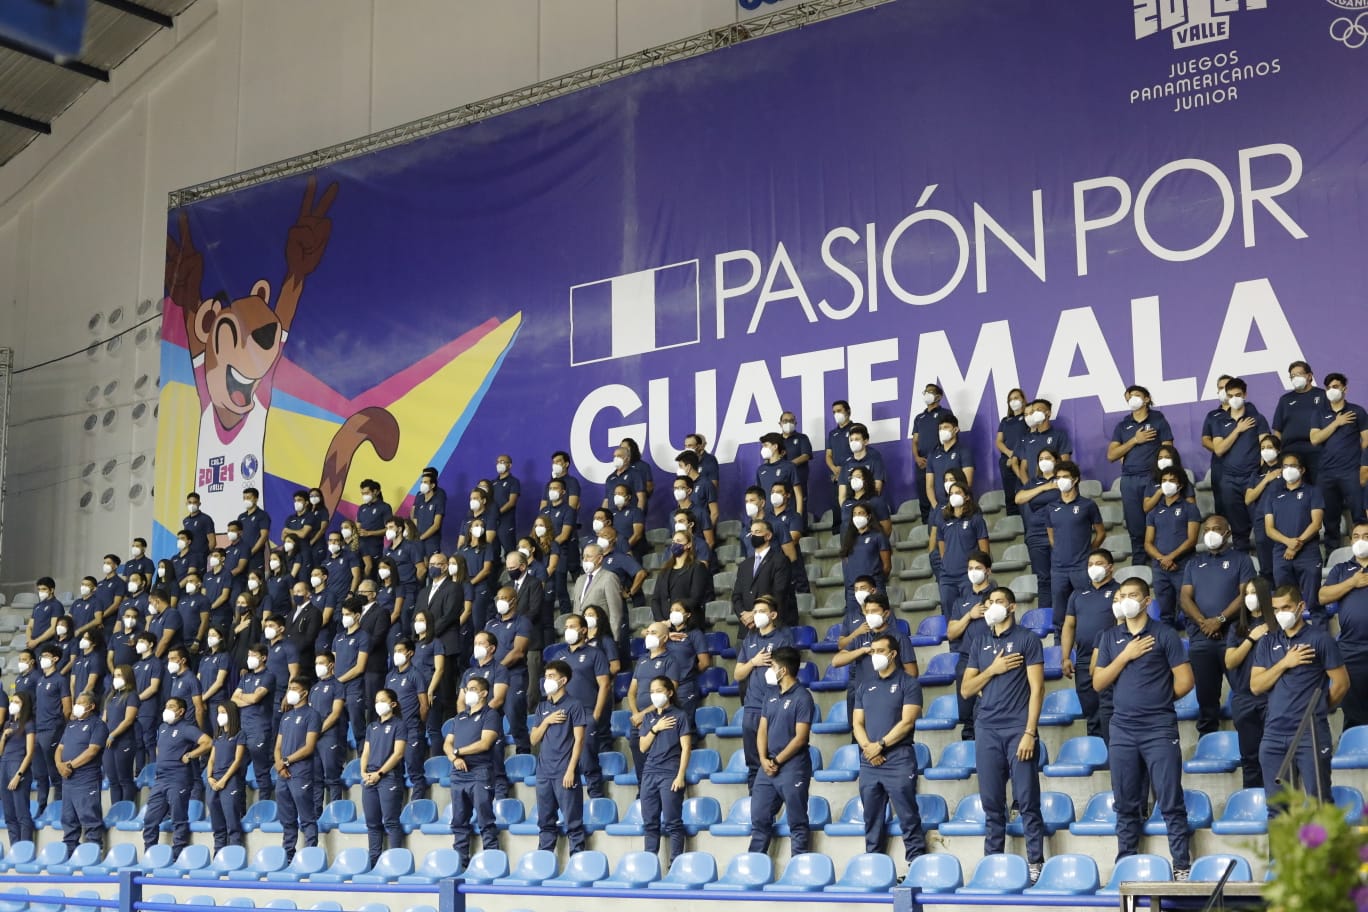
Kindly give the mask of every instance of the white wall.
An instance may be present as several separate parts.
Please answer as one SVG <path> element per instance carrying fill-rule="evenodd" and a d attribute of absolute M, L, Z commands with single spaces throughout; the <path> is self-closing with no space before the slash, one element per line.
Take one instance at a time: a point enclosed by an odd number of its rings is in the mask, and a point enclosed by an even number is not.
<path fill-rule="evenodd" d="M 19 369 L 86 347 L 112 330 L 87 331 L 90 314 L 123 306 L 126 317 L 113 331 L 131 326 L 138 301 L 161 297 L 167 194 L 172 190 L 330 145 L 775 9 L 788 0 L 746 14 L 735 0 L 198 0 L 171 29 L 156 37 L 57 120 L 53 130 L 0 169 L 0 346 L 13 347 Z M 61 590 L 72 589 L 107 550 L 123 553 L 131 536 L 150 532 L 151 503 L 130 504 L 127 491 L 136 480 L 150 486 L 156 425 L 135 426 L 129 416 L 136 377 L 156 373 L 156 346 L 135 347 L 130 334 L 117 354 L 81 355 L 14 378 L 0 582 L 29 586 L 37 575 L 55 575 Z M 115 489 L 114 509 L 81 512 L 77 505 L 83 491 Z M 87 414 L 118 409 L 115 427 L 90 434 L 81 428 Z M 108 481 L 96 469 L 94 485 L 81 479 L 82 468 L 92 460 L 100 467 L 112 456 L 120 463 Z M 150 468 L 134 478 L 128 465 L 137 454 L 147 454 Z M 112 378 L 120 385 L 108 400 L 101 393 Z M 102 388 L 92 407 L 85 398 L 96 383 Z"/>

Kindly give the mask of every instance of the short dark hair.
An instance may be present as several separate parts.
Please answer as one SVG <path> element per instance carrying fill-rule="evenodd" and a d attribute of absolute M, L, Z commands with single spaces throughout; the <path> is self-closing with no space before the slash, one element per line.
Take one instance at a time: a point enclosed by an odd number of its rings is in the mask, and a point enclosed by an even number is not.
<path fill-rule="evenodd" d="M 1123 580 L 1118 583 L 1118 591 L 1122 588 L 1129 586 L 1140 590 L 1142 597 L 1147 598 L 1151 596 L 1151 589 L 1150 584 L 1141 577 L 1137 576 L 1132 576 Z"/>
<path fill-rule="evenodd" d="M 1100 547 L 1090 551 L 1087 557 L 1100 556 L 1109 564 L 1114 564 L 1115 560 L 1111 551 L 1106 548 Z"/>
<path fill-rule="evenodd" d="M 796 676 L 801 660 L 800 652 L 795 648 L 790 646 L 786 646 L 775 649 L 771 654 L 771 662 L 785 668 L 790 674 Z"/>
<path fill-rule="evenodd" d="M 993 563 L 993 559 L 990 553 L 978 550 L 974 550 L 969 553 L 967 557 L 967 561 L 974 561 L 982 564 L 986 567 L 991 569 Z"/>
<path fill-rule="evenodd" d="M 573 672 L 571 666 L 566 662 L 562 660 L 555 660 L 545 665 L 545 671 L 555 671 L 563 678 L 568 681 L 572 678 Z"/>
<path fill-rule="evenodd" d="M 1342 372 L 1332 372 L 1323 377 L 1323 383 L 1328 386 L 1329 384 L 1337 381 L 1343 385 L 1347 386 L 1348 382 L 1347 378 Z"/>
<path fill-rule="evenodd" d="M 36 587 L 45 587 L 51 589 L 55 589 L 55 582 L 53 578 L 45 576 L 37 579 L 36 583 Z"/>
<path fill-rule="evenodd" d="M 833 409 L 838 407 L 843 408 L 849 413 L 851 410 L 848 401 L 842 399 L 832 400 L 831 406 Z"/>
<path fill-rule="evenodd" d="M 1231 393 L 1232 389 L 1238 389 L 1242 393 L 1247 392 L 1247 381 L 1241 377 L 1232 377 L 1227 382 L 1225 388 L 1228 395 Z"/>
<path fill-rule="evenodd" d="M 1146 387 L 1138 384 L 1133 384 L 1126 389 L 1126 393 L 1137 392 L 1147 399 L 1152 399 L 1150 392 Z"/>

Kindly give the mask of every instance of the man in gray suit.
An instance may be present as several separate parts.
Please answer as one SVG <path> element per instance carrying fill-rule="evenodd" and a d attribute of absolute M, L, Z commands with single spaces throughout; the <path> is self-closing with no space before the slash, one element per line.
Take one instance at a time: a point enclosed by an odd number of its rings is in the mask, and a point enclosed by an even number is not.
<path fill-rule="evenodd" d="M 615 572 L 602 566 L 603 550 L 597 543 L 584 546 L 581 567 L 584 575 L 572 586 L 572 597 L 575 613 L 582 615 L 585 607 L 592 604 L 601 607 L 608 613 L 611 628 L 610 637 L 620 643 L 625 635 L 626 617 L 620 580 Z"/>

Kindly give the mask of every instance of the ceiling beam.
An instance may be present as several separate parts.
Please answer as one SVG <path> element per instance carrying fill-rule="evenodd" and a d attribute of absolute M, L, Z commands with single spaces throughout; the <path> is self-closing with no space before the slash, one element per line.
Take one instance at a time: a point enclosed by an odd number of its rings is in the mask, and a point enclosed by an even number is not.
<path fill-rule="evenodd" d="M 0 107 L 0 122 L 10 124 L 39 134 L 51 134 L 52 128 L 50 123 L 33 119 L 13 112 Z"/>
<path fill-rule="evenodd" d="M 113 9 L 142 19 L 163 28 L 169 29 L 174 26 L 174 20 L 172 16 L 146 7 L 131 0 L 96 0 L 104 5 Z"/>
<path fill-rule="evenodd" d="M 0 36 L 0 47 L 33 59 L 56 66 L 90 79 L 108 83 L 110 78 L 108 71 L 73 59 L 60 60 L 49 54 L 32 49 L 4 38 Z"/>

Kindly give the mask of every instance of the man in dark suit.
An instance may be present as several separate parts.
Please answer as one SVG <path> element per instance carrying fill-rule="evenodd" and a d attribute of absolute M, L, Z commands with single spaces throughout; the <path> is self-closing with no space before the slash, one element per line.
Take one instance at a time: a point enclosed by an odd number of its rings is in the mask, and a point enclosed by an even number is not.
<path fill-rule="evenodd" d="M 449 568 L 454 564 L 458 575 L 461 571 L 462 558 L 455 556 L 449 561 L 445 553 L 437 552 L 428 558 L 427 584 L 420 590 L 416 600 L 416 611 L 427 611 L 431 617 L 434 637 L 442 642 L 450 668 L 444 672 L 436 688 L 436 704 L 430 711 L 436 710 L 443 719 L 455 709 L 455 687 L 466 664 L 467 650 L 461 650 L 460 633 L 460 622 L 464 607 L 464 590 L 449 576 Z"/>
<path fill-rule="evenodd" d="M 354 603 L 360 612 L 359 630 L 364 633 L 368 645 L 366 670 L 364 674 L 365 688 L 364 706 L 367 720 L 374 720 L 373 706 L 376 694 L 382 689 L 388 671 L 390 618 L 388 612 L 376 604 L 378 587 L 375 580 L 365 578 L 360 585 Z"/>
<path fill-rule="evenodd" d="M 307 585 L 302 580 L 293 586 L 293 605 L 285 620 L 285 639 L 295 644 L 298 653 L 300 674 L 311 679 L 314 667 L 315 642 L 323 623 L 321 611 L 313 603 Z"/>
<path fill-rule="evenodd" d="M 529 651 L 529 671 L 531 680 L 538 680 L 540 671 L 540 663 L 533 660 L 539 659 L 541 649 L 556 641 L 556 634 L 552 603 L 542 582 L 529 574 L 527 558 L 522 552 L 515 549 L 505 555 L 505 572 L 502 584 L 514 589 L 517 611 L 531 620 L 533 635 Z"/>
<path fill-rule="evenodd" d="M 767 595 L 775 599 L 780 607 L 780 619 L 785 627 L 796 626 L 799 622 L 797 608 L 790 589 L 791 564 L 780 547 L 774 547 L 772 527 L 765 520 L 755 520 L 750 526 L 750 541 L 754 549 L 754 557 L 742 559 L 737 568 L 737 576 L 731 596 L 733 613 L 745 627 L 751 627 L 751 606 L 757 597 Z"/>

